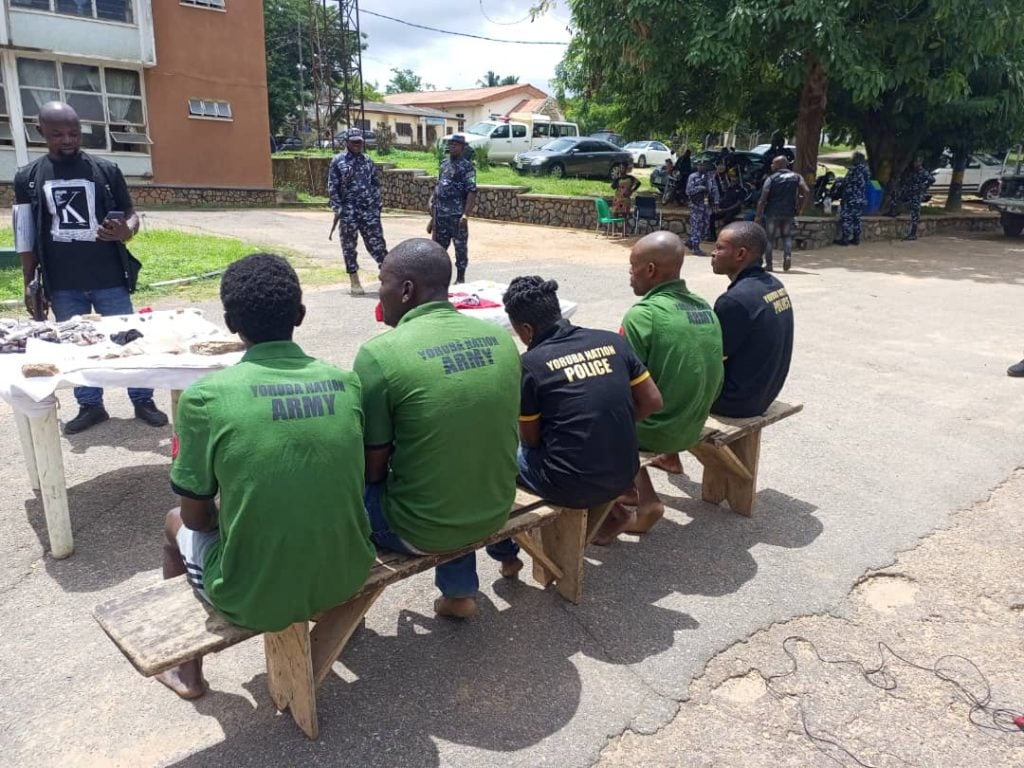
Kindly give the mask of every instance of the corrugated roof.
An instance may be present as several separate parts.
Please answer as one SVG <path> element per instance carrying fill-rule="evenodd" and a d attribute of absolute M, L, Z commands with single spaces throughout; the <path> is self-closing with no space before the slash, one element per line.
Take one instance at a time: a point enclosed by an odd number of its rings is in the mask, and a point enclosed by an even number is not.
<path fill-rule="evenodd" d="M 364 110 L 389 114 L 401 114 L 413 116 L 434 117 L 452 117 L 443 112 L 438 110 L 420 107 L 386 103 L 382 102 L 364 102 Z"/>
<path fill-rule="evenodd" d="M 541 98 L 524 99 L 505 114 L 509 115 L 515 112 L 533 113 L 540 113 L 548 101 L 547 97 Z"/>
<path fill-rule="evenodd" d="M 393 94 L 385 96 L 385 102 L 390 104 L 423 106 L 428 105 L 453 105 L 476 104 L 521 93 L 534 98 L 546 98 L 547 94 L 530 84 L 518 84 L 514 85 L 469 89 L 459 89 Z"/>

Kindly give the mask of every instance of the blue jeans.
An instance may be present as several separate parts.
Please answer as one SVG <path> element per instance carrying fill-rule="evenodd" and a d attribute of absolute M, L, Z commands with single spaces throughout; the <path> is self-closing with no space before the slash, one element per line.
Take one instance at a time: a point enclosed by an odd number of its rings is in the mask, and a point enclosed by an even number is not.
<path fill-rule="evenodd" d="M 517 460 L 519 468 L 518 483 L 534 493 L 542 495 L 538 489 L 542 485 L 542 481 L 537 471 L 531 463 L 531 454 L 536 458 L 540 457 L 539 450 L 529 448 L 520 444 L 517 454 Z M 498 561 L 503 562 L 515 559 L 520 551 L 519 545 L 512 539 L 506 539 L 486 547 L 486 551 L 489 556 Z"/>
<path fill-rule="evenodd" d="M 88 291 L 70 290 L 61 290 L 53 291 L 50 300 L 55 318 L 58 322 L 69 319 L 73 316 L 87 314 L 94 311 L 102 316 L 132 314 L 134 310 L 127 289 L 123 287 L 115 287 Z M 74 387 L 74 395 L 80 407 L 103 406 L 103 389 L 94 387 Z M 136 404 L 153 398 L 153 389 L 128 388 L 129 399 Z"/>
<path fill-rule="evenodd" d="M 476 558 L 474 551 L 435 567 L 435 584 L 445 598 L 472 597 L 479 591 L 479 582 L 476 569 Z M 384 482 L 365 486 L 364 503 L 371 527 L 371 540 L 379 547 L 410 555 L 424 555 L 424 553 L 403 540 L 391 530 L 384 515 L 381 502 L 384 486 Z"/>

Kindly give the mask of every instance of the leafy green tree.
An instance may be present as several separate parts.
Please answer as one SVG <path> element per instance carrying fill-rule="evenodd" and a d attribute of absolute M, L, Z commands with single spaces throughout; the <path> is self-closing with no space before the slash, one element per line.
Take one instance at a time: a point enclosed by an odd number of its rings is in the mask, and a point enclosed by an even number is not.
<path fill-rule="evenodd" d="M 711 126 L 753 116 L 743 113 L 755 102 L 751 95 L 767 81 L 779 84 L 778 99 L 796 99 L 797 168 L 806 176 L 814 175 L 821 132 L 834 96 L 857 115 L 856 128 L 866 143 L 873 175 L 885 183 L 903 169 L 928 131 L 927 113 L 970 95 L 971 78 L 987 59 L 1002 59 L 1008 68 L 1007 88 L 1024 90 L 1024 27 L 1020 0 L 890 0 L 883 4 L 873 0 L 655 0 L 623 3 L 619 0 L 567 0 L 573 14 L 574 38 L 566 53 L 573 92 L 592 98 L 615 98 L 627 108 L 629 123 L 659 130 L 691 120 Z M 548 0 L 542 0 L 536 12 L 544 12 Z"/>
<path fill-rule="evenodd" d="M 477 85 L 484 87 L 495 87 L 501 84 L 499 75 L 492 70 L 490 70 L 485 73 L 484 77 L 477 81 Z"/>
<path fill-rule="evenodd" d="M 519 76 L 512 75 L 508 75 L 501 78 L 499 85 L 504 86 L 515 85 L 519 84 Z"/>
<path fill-rule="evenodd" d="M 412 70 L 408 68 L 403 69 L 391 68 L 392 78 L 387 84 L 385 90 L 385 94 L 391 94 L 415 92 L 435 89 L 433 85 L 428 83 L 424 83 L 421 77 Z"/>

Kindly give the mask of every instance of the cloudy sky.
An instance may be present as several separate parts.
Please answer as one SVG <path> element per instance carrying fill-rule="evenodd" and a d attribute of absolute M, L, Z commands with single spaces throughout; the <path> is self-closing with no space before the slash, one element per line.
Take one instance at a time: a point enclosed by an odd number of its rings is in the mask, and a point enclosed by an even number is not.
<path fill-rule="evenodd" d="M 569 41 L 567 26 L 571 14 L 563 1 L 536 22 L 529 21 L 528 10 L 537 0 L 360 0 L 360 24 L 368 47 L 363 53 L 363 79 L 377 82 L 382 91 L 391 77 L 391 68 L 409 68 L 438 89 L 476 87 L 476 83 L 490 69 L 502 76 L 518 74 L 521 83 L 531 83 L 549 92 L 549 82 L 564 51 L 562 46 L 505 44 L 454 36 L 410 27 L 370 15 L 367 11 L 373 11 L 417 24 L 504 40 Z"/>

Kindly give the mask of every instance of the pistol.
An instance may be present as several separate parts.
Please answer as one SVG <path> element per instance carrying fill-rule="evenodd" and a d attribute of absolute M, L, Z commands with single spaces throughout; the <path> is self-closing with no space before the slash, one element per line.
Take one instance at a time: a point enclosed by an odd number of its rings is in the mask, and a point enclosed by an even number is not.
<path fill-rule="evenodd" d="M 30 299 L 30 303 L 29 310 L 33 319 L 37 321 L 45 321 L 47 318 L 49 307 L 43 288 L 40 269 L 37 267 L 28 287 Z"/>

